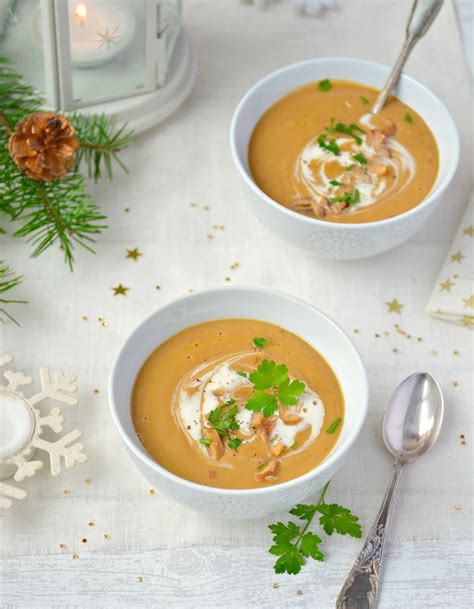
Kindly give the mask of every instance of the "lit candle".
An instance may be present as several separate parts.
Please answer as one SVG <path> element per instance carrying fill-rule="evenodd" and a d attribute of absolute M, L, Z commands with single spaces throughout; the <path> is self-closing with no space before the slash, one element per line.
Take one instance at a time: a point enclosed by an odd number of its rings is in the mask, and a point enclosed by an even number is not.
<path fill-rule="evenodd" d="M 107 3 L 101 4 L 92 1 L 88 4 L 80 2 L 72 6 L 69 19 L 71 58 L 72 64 L 77 67 L 93 67 L 110 61 L 126 48 L 133 38 L 136 26 L 135 14 L 128 8 Z"/>

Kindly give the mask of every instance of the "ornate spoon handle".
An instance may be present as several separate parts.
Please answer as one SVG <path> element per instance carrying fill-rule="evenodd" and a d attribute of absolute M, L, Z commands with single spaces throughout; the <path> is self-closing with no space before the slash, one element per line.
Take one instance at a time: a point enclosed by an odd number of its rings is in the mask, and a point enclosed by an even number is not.
<path fill-rule="evenodd" d="M 336 609 L 374 609 L 376 605 L 377 594 L 380 578 L 384 545 L 388 522 L 390 516 L 397 487 L 404 465 L 396 462 L 394 466 L 394 472 L 376 519 L 371 529 L 348 577 L 345 582 L 336 602 Z"/>
<path fill-rule="evenodd" d="M 394 66 L 385 84 L 373 106 L 371 112 L 373 114 L 377 114 L 385 104 L 390 94 L 392 89 L 396 83 L 412 49 L 416 43 L 428 30 L 443 4 L 443 0 L 415 0 L 407 24 L 405 42 Z"/>

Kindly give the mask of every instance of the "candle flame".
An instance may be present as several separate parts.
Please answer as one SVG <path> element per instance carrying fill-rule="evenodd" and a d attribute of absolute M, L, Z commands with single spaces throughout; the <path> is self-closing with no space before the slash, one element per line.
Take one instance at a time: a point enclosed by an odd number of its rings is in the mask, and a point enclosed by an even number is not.
<path fill-rule="evenodd" d="M 80 3 L 77 7 L 75 13 L 76 16 L 81 22 L 84 21 L 87 15 L 87 9 L 85 4 L 84 3 Z"/>

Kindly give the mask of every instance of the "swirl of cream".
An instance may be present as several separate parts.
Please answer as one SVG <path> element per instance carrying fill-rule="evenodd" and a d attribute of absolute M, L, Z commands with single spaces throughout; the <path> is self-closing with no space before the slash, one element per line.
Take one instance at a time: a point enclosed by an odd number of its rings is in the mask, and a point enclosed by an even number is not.
<path fill-rule="evenodd" d="M 175 420 L 188 439 L 207 457 L 207 448 L 198 442 L 203 436 L 203 428 L 208 425 L 207 420 L 209 413 L 221 404 L 232 398 L 241 387 L 251 387 L 249 380 L 238 374 L 239 367 L 245 367 L 244 359 L 255 356 L 255 352 L 243 352 L 204 363 L 185 375 L 175 390 L 172 400 L 172 410 Z M 271 446 L 281 443 L 288 447 L 293 445 L 298 433 L 310 427 L 311 431 L 307 439 L 301 445 L 290 452 L 293 456 L 309 447 L 319 435 L 324 420 L 325 410 L 322 400 L 313 389 L 306 387 L 297 404 L 292 408 L 302 419 L 295 425 L 287 425 L 277 416 L 276 423 L 270 435 Z M 253 442 L 257 437 L 251 426 L 252 412 L 246 409 L 244 401 L 237 399 L 239 410 L 236 416 L 240 432 L 244 438 L 243 443 Z M 282 459 L 286 458 L 289 454 L 283 454 Z"/>

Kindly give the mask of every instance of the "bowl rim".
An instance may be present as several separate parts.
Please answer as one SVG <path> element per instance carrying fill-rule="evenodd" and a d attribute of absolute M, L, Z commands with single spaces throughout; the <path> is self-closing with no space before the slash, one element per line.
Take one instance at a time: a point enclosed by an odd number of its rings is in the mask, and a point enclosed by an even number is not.
<path fill-rule="evenodd" d="M 358 436 L 366 419 L 368 410 L 369 390 L 367 371 L 360 353 L 351 337 L 330 317 L 313 305 L 301 299 L 277 290 L 244 285 L 242 286 L 225 286 L 200 290 L 190 294 L 177 298 L 154 311 L 135 327 L 122 343 L 114 358 L 109 374 L 108 393 L 109 406 L 113 421 L 122 439 L 129 451 L 141 461 L 171 481 L 195 491 L 211 494 L 222 494 L 228 496 L 264 495 L 293 487 L 306 482 L 316 475 L 321 475 L 326 471 L 351 448 Z M 114 387 L 118 363 L 133 337 L 155 317 L 166 310 L 174 307 L 185 301 L 193 300 L 207 294 L 249 290 L 275 296 L 291 301 L 295 305 L 309 309 L 312 313 L 320 316 L 337 332 L 345 339 L 356 360 L 361 376 L 363 393 L 362 400 L 362 411 L 356 423 L 350 431 L 346 441 L 338 447 L 334 447 L 326 459 L 304 474 L 288 481 L 267 487 L 248 489 L 229 489 L 217 487 L 211 487 L 187 480 L 171 472 L 159 464 L 149 456 L 143 447 L 137 447 L 122 424 L 114 401 Z"/>
<path fill-rule="evenodd" d="M 300 214 L 284 206 L 273 199 L 258 186 L 244 167 L 237 151 L 236 141 L 237 125 L 241 112 L 254 93 L 272 79 L 277 76 L 286 72 L 296 70 L 306 65 L 313 64 L 323 64 L 327 62 L 345 63 L 350 62 L 372 67 L 381 68 L 389 73 L 390 67 L 380 62 L 347 56 L 330 56 L 310 59 L 289 64 L 270 73 L 258 81 L 243 95 L 235 109 L 232 118 L 229 132 L 231 152 L 234 163 L 247 185 L 262 199 L 272 207 L 292 218 L 317 226 L 331 227 L 335 230 L 351 230 L 390 225 L 416 214 L 439 198 L 449 185 L 458 168 L 460 153 L 460 142 L 458 129 L 450 112 L 442 101 L 426 86 L 414 78 L 403 72 L 400 77 L 400 81 L 406 81 L 422 90 L 424 94 L 441 107 L 445 113 L 454 137 L 455 152 L 451 159 L 451 166 L 444 179 L 437 187 L 432 189 L 425 199 L 414 207 L 398 215 L 388 218 L 371 222 L 355 223 L 347 223 L 329 222 Z M 435 138 L 437 145 L 439 141 Z"/>

